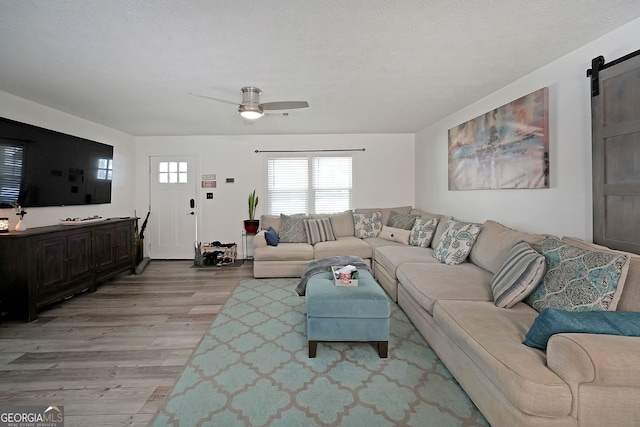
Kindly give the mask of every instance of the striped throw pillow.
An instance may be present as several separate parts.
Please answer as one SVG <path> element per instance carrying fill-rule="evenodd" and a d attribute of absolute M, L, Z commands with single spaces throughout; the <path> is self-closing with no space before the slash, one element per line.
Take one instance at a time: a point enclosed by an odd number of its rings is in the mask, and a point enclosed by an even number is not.
<path fill-rule="evenodd" d="M 544 256 L 533 249 L 525 241 L 520 241 L 513 246 L 507 254 L 502 264 L 496 272 L 491 281 L 491 287 L 494 298 L 494 304 L 499 307 L 506 308 L 510 308 L 519 302 L 523 300 L 534 291 L 543 278 L 545 273 L 545 260 Z"/>
<path fill-rule="evenodd" d="M 312 245 L 319 242 L 328 241 L 335 241 L 336 239 L 333 230 L 330 218 L 323 218 L 319 219 L 304 219 L 304 225 L 307 237 L 307 241 Z"/>

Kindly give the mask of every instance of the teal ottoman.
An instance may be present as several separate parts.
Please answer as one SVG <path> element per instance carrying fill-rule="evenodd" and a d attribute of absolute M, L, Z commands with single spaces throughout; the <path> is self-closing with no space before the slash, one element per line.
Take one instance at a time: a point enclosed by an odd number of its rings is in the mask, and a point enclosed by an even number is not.
<path fill-rule="evenodd" d="M 358 287 L 335 286 L 332 273 L 328 272 L 318 273 L 309 279 L 306 286 L 306 300 L 307 332 L 309 347 L 309 358 L 316 356 L 318 342 L 332 342 L 347 341 L 370 342 L 377 344 L 379 357 L 386 358 L 388 353 L 390 302 L 385 292 L 378 284 L 368 271 L 359 270 Z"/>

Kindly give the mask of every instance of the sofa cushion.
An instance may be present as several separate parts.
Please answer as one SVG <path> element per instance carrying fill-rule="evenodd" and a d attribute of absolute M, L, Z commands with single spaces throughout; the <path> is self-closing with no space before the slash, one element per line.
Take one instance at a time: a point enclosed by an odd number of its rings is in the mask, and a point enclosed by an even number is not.
<path fill-rule="evenodd" d="M 386 224 L 387 225 L 394 228 L 398 228 L 407 230 L 411 230 L 418 215 L 416 214 L 402 214 L 392 210 L 390 214 L 389 218 Z"/>
<path fill-rule="evenodd" d="M 253 257 L 255 261 L 309 261 L 313 259 L 314 254 L 314 250 L 312 245 L 305 243 L 284 243 L 280 242 L 277 246 L 268 246 L 254 248 Z"/>
<path fill-rule="evenodd" d="M 568 384 L 547 367 L 545 354 L 541 351 L 521 344 L 525 335 L 538 313 L 530 307 L 520 303 L 508 310 L 497 307 L 491 302 L 440 300 L 435 306 L 433 313 L 434 320 L 447 336 L 460 347 L 460 351 L 466 353 L 512 404 L 526 414 L 545 417 L 565 417 L 571 412 L 572 394 Z"/>
<path fill-rule="evenodd" d="M 319 259 L 334 256 L 356 256 L 365 259 L 371 259 L 373 255 L 373 248 L 361 239 L 351 236 L 346 237 L 339 237 L 334 241 L 319 242 L 313 246 L 314 250 L 313 259 Z"/>
<path fill-rule="evenodd" d="M 501 265 L 508 251 L 519 241 L 524 241 L 530 244 L 533 249 L 540 253 L 542 252 L 541 245 L 547 235 L 526 233 L 514 230 L 492 220 L 488 220 L 484 222 L 483 227 L 470 253 L 469 258 L 472 262 L 489 271 L 495 273 Z"/>
<path fill-rule="evenodd" d="M 448 220 L 452 217 L 446 216 L 442 216 L 439 220 L 433 238 L 431 242 L 431 246 L 434 250 L 437 247 L 447 227 Z"/>
<path fill-rule="evenodd" d="M 347 210 L 343 212 L 334 213 L 330 214 L 312 214 L 309 216 L 313 219 L 330 218 L 333 230 L 335 236 L 338 237 L 354 236 L 354 225 L 353 210 Z"/>
<path fill-rule="evenodd" d="M 410 234 L 410 230 L 400 228 L 396 228 L 388 226 L 383 226 L 381 231 L 378 237 L 385 240 L 394 241 L 407 245 L 408 245 L 409 241 Z"/>
<path fill-rule="evenodd" d="M 494 297 L 494 304 L 499 307 L 510 308 L 517 303 L 525 299 L 538 285 L 544 276 L 545 270 L 545 257 L 534 250 L 526 242 L 522 241 L 515 244 L 507 254 L 502 264 L 491 280 L 491 286 Z"/>
<path fill-rule="evenodd" d="M 362 213 L 358 212 L 353 212 L 355 237 L 359 238 L 378 237 L 382 229 L 382 213 L 377 211 L 376 211 Z"/>
<path fill-rule="evenodd" d="M 319 219 L 304 219 L 303 222 L 304 225 L 308 243 L 313 244 L 325 241 L 332 241 L 336 240 L 333 230 L 331 220 L 328 218 L 323 218 Z"/>
<path fill-rule="evenodd" d="M 269 229 L 264 233 L 265 239 L 268 245 L 273 246 L 277 246 L 279 242 L 279 238 L 278 235 L 273 227 L 269 227 Z"/>
<path fill-rule="evenodd" d="M 546 238 L 543 244 L 543 253 L 546 263 L 546 272 L 543 280 L 540 284 L 524 301 L 538 311 L 548 307 L 572 311 L 615 311 L 622 291 L 629 266 L 629 259 L 627 255 L 614 253 L 607 251 L 594 251 L 580 248 L 563 241 L 553 238 Z"/>
<path fill-rule="evenodd" d="M 465 261 L 473 246 L 482 228 L 482 224 L 469 222 L 465 222 L 450 218 L 447 222 L 447 227 L 440 241 L 434 251 L 434 257 L 441 262 L 451 265 L 459 264 Z"/>
<path fill-rule="evenodd" d="M 617 308 L 617 310 L 624 311 L 640 311 L 640 255 L 631 253 L 613 250 L 607 247 L 588 242 L 578 238 L 572 237 L 564 237 L 561 239 L 573 245 L 584 249 L 593 250 L 606 251 L 625 254 L 631 258 L 627 275 Z"/>
<path fill-rule="evenodd" d="M 438 261 L 433 258 L 433 250 L 430 248 L 425 248 L 413 246 L 385 246 L 374 248 L 374 258 L 388 273 L 392 278 L 396 279 L 396 268 L 403 263 L 408 262 L 438 263 Z"/>
<path fill-rule="evenodd" d="M 280 214 L 281 221 L 280 230 L 278 233 L 281 243 L 308 243 L 307 236 L 304 225 L 303 220 L 309 218 L 304 214 L 290 215 Z"/>
<path fill-rule="evenodd" d="M 471 263 L 464 263 L 457 265 L 448 265 L 437 262 L 429 263 L 411 263 L 407 262 L 399 265 L 396 270 L 396 275 L 400 284 L 419 305 L 432 315 L 435 302 L 442 299 L 452 299 L 472 301 L 485 301 L 492 302 L 493 298 L 489 284 L 492 274 Z"/>
<path fill-rule="evenodd" d="M 527 346 L 546 350 L 547 344 L 552 335 L 562 333 L 585 333 L 630 336 L 636 337 L 640 336 L 640 312 L 606 312 L 602 311 L 580 312 L 571 312 L 549 308 L 545 308 L 540 313 L 527 333 L 523 342 Z"/>
<path fill-rule="evenodd" d="M 439 218 L 428 218 L 418 217 L 415 221 L 410 233 L 409 244 L 413 246 L 417 246 L 425 248 L 429 247 L 435 233 Z"/>
<path fill-rule="evenodd" d="M 379 247 L 394 246 L 392 247 L 399 246 L 408 246 L 404 244 L 396 241 L 387 240 L 379 237 L 369 238 L 361 239 L 365 242 L 372 248 L 372 255 L 374 250 Z"/>
<path fill-rule="evenodd" d="M 262 215 L 260 221 L 260 228 L 264 230 L 268 230 L 269 228 L 273 228 L 278 234 L 280 230 L 281 222 L 280 215 Z"/>
<path fill-rule="evenodd" d="M 420 217 L 429 219 L 434 217 L 439 218 L 443 216 L 440 214 L 436 214 L 422 210 L 416 208 L 412 208 L 414 209 L 411 209 L 410 214 L 414 214 Z"/>

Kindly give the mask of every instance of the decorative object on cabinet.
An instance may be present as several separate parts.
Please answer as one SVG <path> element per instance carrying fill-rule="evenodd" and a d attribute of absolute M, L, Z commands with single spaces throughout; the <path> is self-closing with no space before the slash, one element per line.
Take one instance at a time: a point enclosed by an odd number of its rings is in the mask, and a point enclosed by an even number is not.
<path fill-rule="evenodd" d="M 8 233 L 9 231 L 9 219 L 5 217 L 6 218 L 0 218 L 0 233 Z"/>
<path fill-rule="evenodd" d="M 258 230 L 259 226 L 259 220 L 255 220 L 255 210 L 259 203 L 259 199 L 256 195 L 255 188 L 252 193 L 250 193 L 248 200 L 249 219 L 244 221 L 244 226 L 247 234 L 256 234 Z"/>
<path fill-rule="evenodd" d="M 104 221 L 104 218 L 97 215 L 93 216 L 80 219 L 79 217 L 73 218 L 67 218 L 63 220 L 62 219 L 58 220 L 60 225 L 70 226 L 77 225 L 94 223 Z"/>
<path fill-rule="evenodd" d="M 19 220 L 15 228 L 16 231 L 25 231 L 29 228 L 28 227 L 24 221 L 23 222 L 24 216 L 28 213 L 17 203 L 14 204 L 16 211 L 16 215 L 19 216 Z"/>

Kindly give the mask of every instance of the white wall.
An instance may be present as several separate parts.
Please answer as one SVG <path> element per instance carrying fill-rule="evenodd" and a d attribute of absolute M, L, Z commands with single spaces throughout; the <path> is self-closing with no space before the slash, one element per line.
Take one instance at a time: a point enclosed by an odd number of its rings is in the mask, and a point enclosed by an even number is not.
<path fill-rule="evenodd" d="M 591 130 L 590 82 L 586 75 L 593 58 L 603 54 L 607 63 L 636 50 L 640 36 L 640 18 L 622 27 L 534 72 L 475 103 L 424 129 L 416 134 L 416 206 L 425 210 L 453 215 L 461 219 L 481 222 L 487 219 L 494 219 L 506 225 L 525 231 L 551 233 L 559 236 L 570 235 L 592 240 Z M 549 88 L 550 164 L 550 188 L 534 190 L 506 190 L 448 191 L 448 129 L 467 121 L 545 86 Z"/>
<path fill-rule="evenodd" d="M 386 207 L 414 205 L 414 134 L 373 134 L 369 135 L 308 135 L 216 136 L 136 137 L 136 208 L 140 217 L 147 214 L 149 202 L 149 157 L 163 155 L 194 155 L 199 157 L 198 182 L 202 174 L 216 174 L 217 189 L 199 189 L 199 241 L 237 242 L 240 250 L 243 220 L 248 219 L 247 197 L 254 188 L 261 200 L 257 209 L 256 218 L 263 213 L 266 207 L 265 170 L 265 154 L 257 154 L 254 150 L 324 150 L 329 149 L 366 148 L 365 152 L 354 152 L 354 207 Z M 206 200 L 206 192 L 214 192 L 213 200 Z M 230 184 L 225 183 L 226 178 L 234 178 L 236 183 Z M 153 220 L 153 208 L 149 222 Z"/>
<path fill-rule="evenodd" d="M 110 217 L 133 216 L 135 191 L 133 180 L 135 146 L 133 137 L 127 134 L 62 112 L 15 96 L 5 92 L 0 91 L 0 115 L 6 118 L 92 140 L 114 146 L 114 176 L 112 184 L 112 204 L 35 208 L 26 208 L 27 214 L 24 219 L 29 227 L 52 225 L 57 224 L 59 219 L 64 219 L 68 217 L 85 217 L 98 215 L 106 218 Z M 9 217 L 12 230 L 17 220 L 14 209 L 0 209 L 0 216 Z"/>

